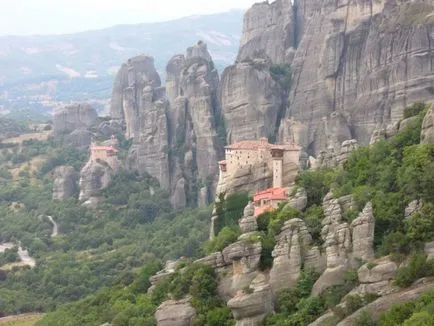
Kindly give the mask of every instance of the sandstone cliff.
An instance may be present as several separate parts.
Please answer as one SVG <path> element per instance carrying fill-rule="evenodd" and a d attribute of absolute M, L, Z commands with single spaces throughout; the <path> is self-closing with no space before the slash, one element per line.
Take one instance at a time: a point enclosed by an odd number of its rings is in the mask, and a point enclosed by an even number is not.
<path fill-rule="evenodd" d="M 418 101 L 428 101 L 433 99 L 432 32 L 434 7 L 432 2 L 420 0 L 407 2 L 392 0 L 361 0 L 339 1 L 297 0 L 292 6 L 290 1 L 279 0 L 272 3 L 265 2 L 254 5 L 245 15 L 243 33 L 236 63 L 224 71 L 220 88 L 220 96 L 227 129 L 227 142 L 231 142 L 263 136 L 276 137 L 281 142 L 296 139 L 311 156 L 331 147 L 338 148 L 345 140 L 354 139 L 361 144 L 369 143 L 374 133 L 394 124 L 401 118 L 404 108 Z M 292 74 L 289 95 L 277 85 L 269 72 L 271 67 L 290 63 Z"/>
<path fill-rule="evenodd" d="M 55 169 L 53 177 L 54 177 L 53 188 L 53 192 L 52 196 L 53 200 L 63 200 L 67 199 L 71 197 L 77 193 L 77 174 L 72 166 L 60 166 Z"/>
<path fill-rule="evenodd" d="M 298 8 L 307 8 L 308 14 L 302 17 L 303 22 L 302 35 L 292 63 L 292 84 L 286 116 L 294 118 L 306 126 L 309 138 L 302 144 L 313 155 L 333 144 L 333 138 L 340 135 L 356 139 L 363 144 L 368 144 L 374 131 L 400 119 L 404 108 L 417 101 L 432 100 L 434 80 L 432 76 L 432 64 L 433 54 L 431 50 L 434 6 L 424 1 L 373 1 L 369 0 L 340 2 L 298 1 Z M 330 122 L 336 114 L 342 115 L 342 119 L 334 130 L 323 129 L 323 119 Z M 282 138 L 289 137 L 289 128 L 282 123 L 281 127 L 286 135 Z"/>
<path fill-rule="evenodd" d="M 92 138 L 92 133 L 88 130 L 93 124 L 97 122 L 98 116 L 94 108 L 85 102 L 68 106 L 54 114 L 54 124 L 53 129 L 55 136 L 62 136 L 65 145 L 78 148 L 85 148 L 90 145 Z"/>
<path fill-rule="evenodd" d="M 158 179 L 162 188 L 170 191 L 172 195 L 172 203 L 177 210 L 189 204 L 207 204 L 209 199 L 213 198 L 218 171 L 217 163 L 222 154 L 222 145 L 217 133 L 221 120 L 217 93 L 219 77 L 205 43 L 200 42 L 187 50 L 187 55 L 175 55 L 167 65 L 167 81 L 166 88 L 161 87 L 160 78 L 154 67 L 152 58 L 143 55 L 132 59 L 123 65 L 117 76 L 112 98 L 111 117 L 125 123 L 125 136 L 134 140 L 127 160 L 127 168 L 149 173 Z"/>

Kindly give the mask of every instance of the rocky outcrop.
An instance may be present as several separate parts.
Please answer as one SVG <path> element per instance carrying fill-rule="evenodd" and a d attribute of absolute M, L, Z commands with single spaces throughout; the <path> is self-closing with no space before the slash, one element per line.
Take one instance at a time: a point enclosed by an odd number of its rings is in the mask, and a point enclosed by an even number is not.
<path fill-rule="evenodd" d="M 322 222 L 323 228 L 321 232 L 321 236 L 324 241 L 326 268 L 313 287 L 313 293 L 319 294 L 329 287 L 335 285 L 342 284 L 346 272 L 351 268 L 355 268 L 360 260 L 369 260 L 373 258 L 373 247 L 375 220 L 372 211 L 372 204 L 368 203 L 358 217 L 350 225 L 342 220 L 343 207 L 348 206 L 347 204 L 343 205 L 343 203 L 352 203 L 351 198 L 338 199 L 334 198 L 332 193 L 328 193 L 323 201 L 323 208 L 325 217 Z"/>
<path fill-rule="evenodd" d="M 363 210 L 355 220 L 351 223 L 352 231 L 352 257 L 359 260 L 368 261 L 374 258 L 374 252 L 373 243 L 374 239 L 375 219 L 373 215 L 373 210 L 372 203 L 368 202 Z"/>
<path fill-rule="evenodd" d="M 93 107 L 86 103 L 81 103 L 79 104 L 75 104 L 68 106 L 54 114 L 54 123 L 53 130 L 56 135 L 68 134 L 78 129 L 85 129 L 89 127 L 97 121 L 98 115 Z"/>
<path fill-rule="evenodd" d="M 380 316 L 380 315 L 395 305 L 399 305 L 416 300 L 418 298 L 424 293 L 428 292 L 434 289 L 434 279 L 421 279 L 414 284 L 410 287 L 397 292 L 386 295 L 370 303 L 364 307 L 360 309 L 350 316 L 346 318 L 337 324 L 337 326 L 357 326 L 357 320 L 360 316 L 363 311 L 367 312 L 373 319 L 375 322 Z"/>
<path fill-rule="evenodd" d="M 55 169 L 53 175 L 54 179 L 53 186 L 53 194 L 52 196 L 53 200 L 64 200 L 69 198 L 73 196 L 77 193 L 77 181 L 78 177 L 73 167 L 69 166 L 60 166 Z"/>
<path fill-rule="evenodd" d="M 273 174 L 269 168 L 267 162 L 259 163 L 253 165 L 240 168 L 235 172 L 233 176 L 227 177 L 223 180 L 219 180 L 218 186 L 216 192 L 217 194 L 222 193 L 228 194 L 235 193 L 255 193 L 264 189 L 271 187 Z"/>
<path fill-rule="evenodd" d="M 424 247 L 424 251 L 427 257 L 428 262 L 429 261 L 434 260 L 434 241 L 432 242 L 426 243 Z"/>
<path fill-rule="evenodd" d="M 303 188 L 299 188 L 294 195 L 291 195 L 285 208 L 292 208 L 296 209 L 300 211 L 304 211 L 306 209 L 308 202 L 307 193 L 305 189 Z"/>
<path fill-rule="evenodd" d="M 292 85 L 289 98 L 289 108 L 286 112 L 286 117 L 291 117 L 308 127 L 308 142 L 301 144 L 308 149 L 310 156 L 330 146 L 324 141 L 324 118 L 329 122 L 334 112 L 345 118 L 340 125 L 347 130 L 341 135 L 349 134 L 347 139 L 353 138 L 364 144 L 369 143 L 373 132 L 399 120 L 405 107 L 419 101 L 433 100 L 432 89 L 434 83 L 431 46 L 433 37 L 431 31 L 434 21 L 432 17 L 434 6 L 422 0 L 409 2 L 397 1 L 349 1 L 345 3 L 326 1 L 297 1 L 298 13 L 296 19 L 300 25 L 301 38 L 292 63 Z M 283 141 L 291 136 L 287 132 Z"/>
<path fill-rule="evenodd" d="M 252 326 L 261 325 L 266 315 L 272 312 L 274 307 L 273 304 L 273 297 L 270 285 L 267 282 L 266 278 L 263 274 L 259 274 L 252 282 L 249 287 L 251 293 L 246 293 L 241 291 L 233 298 L 228 301 L 227 305 L 231 310 L 236 321 L 236 326 Z"/>
<path fill-rule="evenodd" d="M 218 168 L 217 162 L 223 155 L 223 145 L 216 130 L 221 129 L 220 107 L 217 95 L 219 81 L 218 74 L 205 43 L 199 41 L 195 46 L 188 48 L 186 57 L 179 55 L 172 58 L 167 67 L 167 73 L 168 79 L 166 87 L 170 104 L 170 109 L 168 113 L 171 135 L 170 143 L 172 148 L 171 167 L 172 201 L 176 208 L 183 208 L 186 203 L 181 201 L 184 195 L 186 199 L 194 198 L 192 203 L 207 204 L 214 195 L 217 182 Z M 198 193 L 194 194 L 194 189 L 199 184 L 203 184 Z"/>
<path fill-rule="evenodd" d="M 422 201 L 420 200 L 412 200 L 405 209 L 405 218 L 408 219 L 412 217 L 413 215 L 417 213 L 422 209 L 423 205 Z"/>
<path fill-rule="evenodd" d="M 155 318 L 158 326 L 192 326 L 196 315 L 195 309 L 191 305 L 188 299 L 178 300 L 179 301 L 172 300 L 166 301 L 161 304 L 157 309 L 155 314 Z"/>
<path fill-rule="evenodd" d="M 118 119 L 125 124 L 127 138 L 133 138 L 133 144 L 128 156 L 127 165 L 129 169 L 147 172 L 158 179 L 162 188 L 170 191 L 175 209 L 182 209 L 188 204 L 207 204 L 210 198 L 213 198 L 218 174 L 218 162 L 223 150 L 217 131 L 221 122 L 217 93 L 219 78 L 206 45 L 202 41 L 187 50 L 187 55 L 178 55 L 173 57 L 167 66 L 167 80 L 166 89 L 162 88 L 160 78 L 154 67 L 153 58 L 141 56 L 131 59 L 121 68 L 116 79 L 112 99 L 111 116 Z"/>
<path fill-rule="evenodd" d="M 278 0 L 271 3 L 265 2 L 254 4 L 246 13 L 244 17 L 244 23 L 242 37 L 240 43 L 240 47 L 237 59 L 238 62 L 250 59 L 254 59 L 259 55 L 265 55 L 270 58 L 272 62 L 277 64 L 288 62 L 293 53 L 294 39 L 295 34 L 293 21 L 293 8 L 290 0 Z"/>
<path fill-rule="evenodd" d="M 395 277 L 398 266 L 395 262 L 392 261 L 387 258 L 381 258 L 383 259 L 376 260 L 368 264 L 363 265 L 357 272 L 360 285 L 350 292 L 349 295 L 357 294 L 359 295 L 363 295 L 367 293 L 372 293 L 381 296 L 388 294 L 396 290 L 393 284 L 393 280 Z"/>
<path fill-rule="evenodd" d="M 273 266 L 270 272 L 270 283 L 274 291 L 293 286 L 299 279 L 302 266 L 315 268 L 320 274 L 324 269 L 324 261 L 320 254 L 319 248 L 315 247 L 311 248 L 312 239 L 303 220 L 299 219 L 292 219 L 284 223 L 280 234 L 276 238 L 276 245 L 272 253 L 273 259 Z"/>
<path fill-rule="evenodd" d="M 98 160 L 94 161 L 90 159 L 82 169 L 80 173 L 80 178 L 79 185 L 80 191 L 79 200 L 83 202 L 87 205 L 93 208 L 99 203 L 98 199 L 102 194 L 101 192 L 108 186 L 113 177 L 118 171 L 121 165 L 119 161 L 118 164 L 111 166 L 107 163 L 103 161 Z"/>
<path fill-rule="evenodd" d="M 421 135 L 421 144 L 427 144 L 434 143 L 434 105 L 432 105 L 425 116 L 423 121 Z"/>
<path fill-rule="evenodd" d="M 328 148 L 327 151 L 321 151 L 316 159 L 314 164 L 314 168 L 320 168 L 318 169 L 327 168 L 333 168 L 342 167 L 347 160 L 350 155 L 354 150 L 358 149 L 358 142 L 355 140 L 346 140 L 336 149 L 333 147 Z"/>
<path fill-rule="evenodd" d="M 68 106 L 54 114 L 54 122 L 53 129 L 55 136 L 62 136 L 64 145 L 67 146 L 77 148 L 85 148 L 90 145 L 92 138 L 92 134 L 89 130 L 91 126 L 97 122 L 98 116 L 95 109 L 86 103 L 81 103 L 79 104 L 75 104 Z"/>

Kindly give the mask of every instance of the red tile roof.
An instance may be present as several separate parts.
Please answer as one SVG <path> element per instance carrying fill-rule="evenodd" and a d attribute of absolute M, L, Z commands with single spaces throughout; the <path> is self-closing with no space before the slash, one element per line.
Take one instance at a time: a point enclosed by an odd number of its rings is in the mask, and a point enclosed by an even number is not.
<path fill-rule="evenodd" d="M 254 203 L 263 199 L 270 200 L 285 200 L 288 198 L 287 193 L 287 188 L 269 188 L 269 189 L 259 192 L 254 195 Z"/>
<path fill-rule="evenodd" d="M 259 140 L 246 140 L 234 143 L 225 147 L 227 149 L 236 149 L 234 150 L 241 149 L 253 150 L 260 149 L 278 149 L 287 151 L 288 150 L 299 150 L 302 148 L 301 147 L 295 144 L 280 144 L 278 145 L 270 144 L 266 138 L 262 138 Z"/>
<path fill-rule="evenodd" d="M 275 209 L 270 205 L 265 205 L 267 206 L 255 207 L 254 212 L 254 216 L 256 217 L 268 211 L 271 211 Z"/>
<path fill-rule="evenodd" d="M 246 141 L 241 141 L 230 145 L 225 147 L 227 149 L 248 149 L 253 150 L 263 148 L 265 149 L 270 147 L 270 144 L 265 140 L 244 140 Z"/>
<path fill-rule="evenodd" d="M 111 146 L 92 146 L 92 150 L 105 151 L 109 151 L 117 153 L 118 151 L 115 147 Z"/>

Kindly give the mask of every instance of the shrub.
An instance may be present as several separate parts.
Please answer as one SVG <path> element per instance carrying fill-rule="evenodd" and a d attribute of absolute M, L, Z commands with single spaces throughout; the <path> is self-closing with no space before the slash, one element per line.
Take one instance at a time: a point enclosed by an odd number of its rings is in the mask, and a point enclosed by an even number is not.
<path fill-rule="evenodd" d="M 397 272 L 395 281 L 396 285 L 402 287 L 406 287 L 411 285 L 415 281 L 420 278 L 434 275 L 434 262 L 426 262 L 426 256 L 422 254 L 414 253 L 410 256 L 408 265 L 400 268 Z"/>
<path fill-rule="evenodd" d="M 376 324 L 373 320 L 371 314 L 366 311 L 362 311 L 358 317 L 356 319 L 356 326 L 375 326 Z"/>
<path fill-rule="evenodd" d="M 427 110 L 428 106 L 424 103 L 419 102 L 417 103 L 416 103 L 411 106 L 404 109 L 404 119 L 410 118 L 411 117 L 416 116 L 423 112 Z"/>
<path fill-rule="evenodd" d="M 224 227 L 219 233 L 213 240 L 209 240 L 204 246 L 204 251 L 208 254 L 215 252 L 221 251 L 226 247 L 231 244 L 235 242 L 240 234 L 240 232 L 239 228 L 234 228 Z"/>

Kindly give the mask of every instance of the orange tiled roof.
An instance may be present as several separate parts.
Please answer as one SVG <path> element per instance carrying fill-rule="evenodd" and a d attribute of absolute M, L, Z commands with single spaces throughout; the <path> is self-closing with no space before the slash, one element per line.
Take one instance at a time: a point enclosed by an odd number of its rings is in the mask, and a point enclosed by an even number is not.
<path fill-rule="evenodd" d="M 291 150 L 299 150 L 302 148 L 301 147 L 295 144 L 280 144 L 278 145 L 270 144 L 266 138 L 263 138 L 259 140 L 246 140 L 234 143 L 225 147 L 227 149 L 246 149 L 250 150 L 263 149 L 270 149 Z"/>
<path fill-rule="evenodd" d="M 254 195 L 254 203 L 263 199 L 272 200 L 286 200 L 287 198 L 287 188 L 270 188 L 263 191 L 259 192 Z"/>
<path fill-rule="evenodd" d="M 271 147 L 267 140 L 246 140 L 244 141 L 240 141 L 225 147 L 227 149 L 252 149 L 267 148 Z"/>
<path fill-rule="evenodd" d="M 274 208 L 270 205 L 265 205 L 267 206 L 255 207 L 254 212 L 254 217 L 256 217 L 264 213 L 265 212 L 274 210 Z"/>
<path fill-rule="evenodd" d="M 92 146 L 92 150 L 110 151 L 117 153 L 118 151 L 115 147 L 111 146 Z"/>

